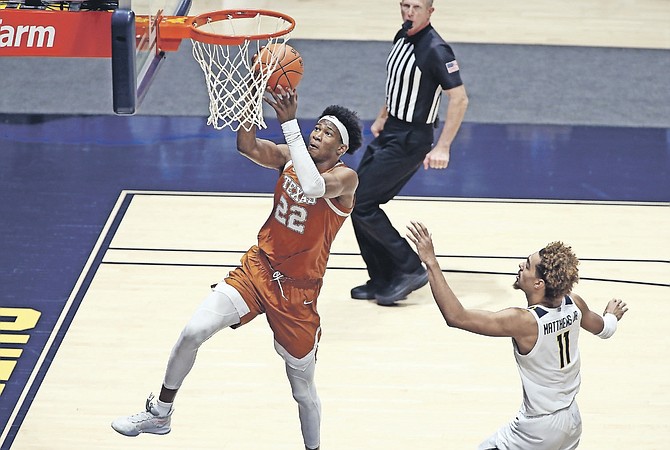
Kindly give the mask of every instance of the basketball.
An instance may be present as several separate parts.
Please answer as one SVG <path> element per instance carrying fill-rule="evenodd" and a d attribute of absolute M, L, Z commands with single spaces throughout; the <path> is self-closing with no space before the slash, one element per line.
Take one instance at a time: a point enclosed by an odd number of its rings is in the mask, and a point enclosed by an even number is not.
<path fill-rule="evenodd" d="M 270 44 L 261 48 L 258 54 L 254 56 L 254 70 L 256 73 L 264 71 L 267 67 L 272 65 L 273 57 L 276 57 L 278 61 L 275 69 L 269 77 L 267 84 L 274 92 L 279 85 L 286 89 L 295 89 L 298 85 L 303 75 L 303 61 L 301 55 L 292 47 L 286 44 Z"/>

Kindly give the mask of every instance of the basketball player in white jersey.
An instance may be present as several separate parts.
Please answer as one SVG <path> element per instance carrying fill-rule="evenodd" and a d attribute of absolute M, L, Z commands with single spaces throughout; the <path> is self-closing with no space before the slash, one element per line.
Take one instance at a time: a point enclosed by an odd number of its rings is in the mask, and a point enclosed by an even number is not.
<path fill-rule="evenodd" d="M 581 418 L 575 398 L 580 386 L 580 358 L 578 344 L 580 327 L 604 339 L 611 337 L 617 328 L 617 323 L 628 309 L 625 303 L 617 299 L 610 300 L 602 316 L 590 310 L 582 298 L 570 291 L 578 279 L 578 260 L 570 248 L 561 242 L 554 242 L 530 256 L 520 264 L 514 288 L 525 292 L 528 308 L 512 307 L 496 312 L 464 308 L 447 283 L 436 258 L 430 233 L 422 223 L 412 222 L 407 236 L 415 245 L 421 260 L 426 265 L 434 298 L 448 325 L 482 335 L 498 337 L 511 337 L 523 388 L 523 402 L 517 417 L 480 444 L 478 450 L 553 450 L 577 448 L 582 430 Z"/>

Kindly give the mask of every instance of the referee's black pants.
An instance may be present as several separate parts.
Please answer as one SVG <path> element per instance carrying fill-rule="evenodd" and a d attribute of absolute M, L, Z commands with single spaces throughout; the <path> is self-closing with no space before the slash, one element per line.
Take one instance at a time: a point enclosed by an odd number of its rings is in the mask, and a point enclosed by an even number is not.
<path fill-rule="evenodd" d="M 433 126 L 428 124 L 412 124 L 390 117 L 386 121 L 383 131 L 369 144 L 357 170 L 359 183 L 356 193 L 356 203 L 351 216 L 355 235 L 371 281 L 375 286 L 384 287 L 398 274 L 415 272 L 421 265 L 420 259 L 404 237 L 394 228 L 389 219 L 380 206 L 394 198 L 421 166 L 426 154 L 431 150 L 433 139 Z"/>

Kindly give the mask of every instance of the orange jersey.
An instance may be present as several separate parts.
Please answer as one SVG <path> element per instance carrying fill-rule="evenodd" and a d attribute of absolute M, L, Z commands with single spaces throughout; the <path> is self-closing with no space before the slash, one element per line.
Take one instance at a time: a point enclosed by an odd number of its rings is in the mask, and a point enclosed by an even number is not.
<path fill-rule="evenodd" d="M 258 245 L 267 256 L 273 269 L 279 271 L 286 276 L 295 279 L 321 279 L 325 272 L 332 242 L 353 208 L 346 208 L 335 199 L 307 197 L 300 186 L 293 164 L 289 162 L 282 172 L 275 187 L 273 211 L 258 234 Z M 341 161 L 333 167 L 344 165 Z"/>

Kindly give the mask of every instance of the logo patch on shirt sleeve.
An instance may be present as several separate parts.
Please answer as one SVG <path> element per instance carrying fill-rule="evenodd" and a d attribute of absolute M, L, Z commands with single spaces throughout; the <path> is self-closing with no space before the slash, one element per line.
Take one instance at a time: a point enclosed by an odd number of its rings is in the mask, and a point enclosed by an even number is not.
<path fill-rule="evenodd" d="M 458 61 L 454 60 L 453 61 L 446 63 L 446 66 L 448 73 L 451 73 L 459 71 L 459 67 L 457 62 Z"/>

